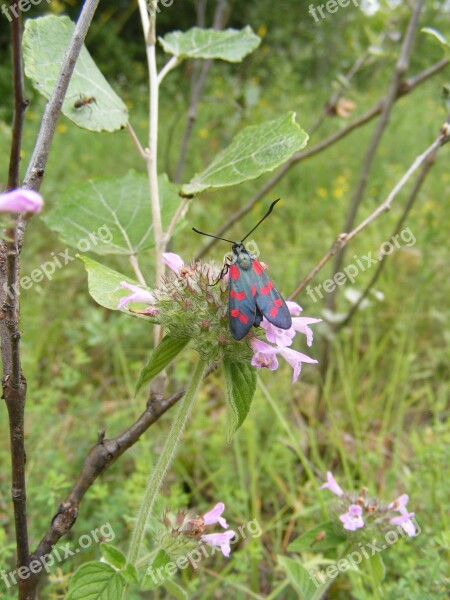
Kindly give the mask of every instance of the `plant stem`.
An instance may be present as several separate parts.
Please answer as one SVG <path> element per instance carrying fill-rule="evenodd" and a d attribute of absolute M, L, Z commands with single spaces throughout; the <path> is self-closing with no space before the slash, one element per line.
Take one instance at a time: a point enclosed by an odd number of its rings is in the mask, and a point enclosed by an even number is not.
<path fill-rule="evenodd" d="M 163 449 L 159 459 L 149 479 L 147 486 L 134 529 L 127 558 L 127 562 L 134 565 L 138 558 L 145 532 L 146 526 L 159 490 L 163 482 L 169 467 L 175 455 L 176 449 L 180 440 L 207 366 L 205 362 L 200 360 L 195 369 L 185 395 L 180 404 Z"/>

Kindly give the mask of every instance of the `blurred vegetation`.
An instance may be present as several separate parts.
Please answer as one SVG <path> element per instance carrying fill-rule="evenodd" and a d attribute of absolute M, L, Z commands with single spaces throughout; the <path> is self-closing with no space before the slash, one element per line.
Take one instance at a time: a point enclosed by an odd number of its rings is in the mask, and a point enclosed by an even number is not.
<path fill-rule="evenodd" d="M 323 493 L 312 486 L 298 457 L 299 449 L 318 477 L 332 469 L 347 490 L 364 485 L 388 501 L 407 491 L 422 531 L 418 538 L 393 544 L 382 556 L 388 568 L 382 598 L 448 598 L 448 519 L 445 490 L 450 436 L 445 425 L 449 336 L 445 309 L 450 291 L 446 275 L 450 178 L 447 147 L 443 149 L 407 222 L 416 239 L 414 246 L 396 251 L 375 288 L 384 294 L 331 340 L 333 350 L 324 385 L 325 419 L 318 420 L 318 369 L 306 365 L 299 384 L 292 386 L 288 366 L 260 376 L 274 399 L 277 412 L 258 390 L 248 419 L 228 448 L 226 444 L 226 412 L 221 374 L 215 372 L 205 382 L 181 452 L 165 484 L 159 507 L 192 507 L 202 513 L 218 500 L 226 503 L 228 521 L 233 527 L 257 517 L 264 536 L 243 543 L 227 562 L 217 556 L 196 572 L 182 571 L 180 582 L 196 598 L 265 598 L 285 578 L 275 563 L 290 541 L 322 520 Z M 134 399 L 134 383 L 151 347 L 151 326 L 102 309 L 90 299 L 82 263 L 74 262 L 22 295 L 23 366 L 28 382 L 27 423 L 27 468 L 31 547 L 39 541 L 102 427 L 111 438 L 138 417 L 145 405 L 145 393 Z M 200 169 L 244 126 L 273 118 L 281 111 L 296 109 L 301 126 L 308 131 L 333 90 L 332 83 L 370 45 L 377 46 L 382 33 L 386 37 L 373 63 L 360 72 L 345 95 L 357 104 L 353 116 L 363 113 L 385 94 L 408 14 L 406 2 L 391 8 L 384 3 L 372 17 L 351 6 L 316 23 L 308 13 L 309 2 L 259 0 L 234 4 L 228 26 L 250 25 L 264 38 L 261 47 L 241 65 L 214 64 L 208 77 L 188 155 L 184 180 Z M 342 227 L 373 122 L 295 169 L 229 235 L 238 238 L 265 210 L 271 197 L 282 197 L 284 202 L 256 238 L 279 287 L 287 295 L 326 251 Z M 131 122 L 143 142 L 147 134 L 147 71 L 136 4 L 127 0 L 101 4 L 87 42 L 89 50 L 130 109 Z M 96 482 L 86 497 L 69 538 L 76 548 L 78 537 L 109 521 L 116 535 L 115 544 L 125 549 L 144 485 L 172 418 L 170 412 Z M 448 69 L 396 104 L 361 211 L 361 218 L 381 202 L 416 156 L 430 144 L 446 116 L 440 97 L 442 86 L 448 82 Z M 88 178 L 124 174 L 130 169 L 145 170 L 126 132 L 98 135 L 76 128 L 62 116 L 41 191 L 50 207 L 64 189 Z M 186 116 L 192 65 L 188 63 L 167 77 L 161 96 L 160 167 L 173 176 Z M 255 181 L 216 194 L 205 194 L 191 205 L 187 223 L 212 232 L 258 190 L 263 181 Z M 10 499 L 9 448 L 4 404 L 0 408 L 3 431 L 0 444 L 0 567 L 9 571 L 14 563 L 13 522 Z M 1 178 L 6 177 L 11 110 L 8 32 L 1 14 L 0 47 L 0 151 L 4 158 Z M 37 217 L 27 231 L 21 269 L 25 275 L 65 248 Z M 390 210 L 352 243 L 346 259 L 376 251 L 390 236 L 406 195 L 405 191 Z M 193 3 L 176 0 L 158 16 L 158 34 L 197 24 Z M 59 565 L 49 578 L 42 598 L 62 598 L 70 575 L 79 563 L 100 554 L 94 547 Z M 342 574 L 329 590 L 330 599 L 377 599 L 367 580 Z M 26 84 L 31 103 L 27 112 L 23 156 L 25 170 L 45 102 Z M 442 57 L 441 47 L 419 32 L 410 72 L 415 73 Z M 448 31 L 448 2 L 426 3 L 421 25 Z M 174 241 L 174 249 L 188 261 L 204 243 L 186 227 Z M 76 17 L 81 3 L 57 1 L 31 9 L 30 18 L 47 10 Z M 170 390 L 184 384 L 191 368 L 188 354 L 173 369 Z M 298 299 L 306 316 L 320 317 L 323 306 L 304 294 Z M 329 118 L 309 144 L 346 125 L 346 119 Z M 319 359 L 327 327 L 316 327 L 312 355 Z M 354 287 L 362 290 L 373 273 L 359 275 Z M 225 248 L 215 247 L 210 256 L 220 261 Z M 207 3 L 206 22 L 210 24 L 215 3 Z M 151 255 L 142 260 L 146 274 L 151 274 Z M 329 276 L 326 268 L 313 283 L 318 285 Z M 280 597 L 289 599 L 297 596 L 286 587 Z M 341 293 L 338 308 L 350 306 Z M 289 439 L 299 440 L 295 450 Z"/>

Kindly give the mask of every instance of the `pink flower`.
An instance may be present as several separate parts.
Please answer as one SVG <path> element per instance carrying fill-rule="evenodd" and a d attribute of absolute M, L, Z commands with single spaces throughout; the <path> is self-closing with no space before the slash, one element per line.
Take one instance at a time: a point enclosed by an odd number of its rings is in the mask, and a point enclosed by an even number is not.
<path fill-rule="evenodd" d="M 230 541 L 236 534 L 233 530 L 229 530 L 229 531 L 221 533 L 214 533 L 210 534 L 202 535 L 200 539 L 205 542 L 213 546 L 219 547 L 225 557 L 229 557 L 230 553 Z"/>
<path fill-rule="evenodd" d="M 36 213 L 40 211 L 43 205 L 44 201 L 40 194 L 32 190 L 21 188 L 16 189 L 5 193 L 0 194 L 0 212 L 7 212 L 20 213 L 29 212 Z"/>
<path fill-rule="evenodd" d="M 272 372 L 278 368 L 278 361 L 276 356 L 278 349 L 257 338 L 251 338 L 250 342 L 254 353 L 251 363 L 254 366 L 258 368 L 269 368 Z"/>
<path fill-rule="evenodd" d="M 288 308 L 291 315 L 294 316 L 299 316 L 303 309 L 296 302 L 290 301 L 286 301 L 286 304 Z"/>
<path fill-rule="evenodd" d="M 118 308 L 121 309 L 125 308 L 129 303 L 137 303 L 139 302 L 148 304 L 152 304 L 155 302 L 155 298 L 152 293 L 148 291 L 143 289 L 136 285 L 130 284 L 124 281 L 123 280 L 120 284 L 121 287 L 132 291 L 133 293 L 120 299 L 118 304 Z"/>
<path fill-rule="evenodd" d="M 396 525 L 400 525 L 409 536 L 412 537 L 416 534 L 416 529 L 414 524 L 411 518 L 414 517 L 415 513 L 409 513 L 405 506 L 409 502 L 409 497 L 407 494 L 403 494 L 389 505 L 387 509 L 392 509 L 400 512 L 401 516 L 397 517 L 393 517 L 390 521 L 391 524 Z"/>
<path fill-rule="evenodd" d="M 295 335 L 295 331 L 292 327 L 286 330 L 281 329 L 271 324 L 264 316 L 260 326 L 265 330 L 265 334 L 268 341 L 275 344 L 279 346 L 290 346 Z"/>
<path fill-rule="evenodd" d="M 284 347 L 279 347 L 278 350 L 279 354 L 288 362 L 293 369 L 293 384 L 298 380 L 301 370 L 301 366 L 302 362 L 316 364 L 318 361 L 302 353 L 292 349 Z"/>
<path fill-rule="evenodd" d="M 162 260 L 163 264 L 167 265 L 171 270 L 177 274 L 179 274 L 180 270 L 184 266 L 184 262 L 180 256 L 174 253 L 168 252 L 162 254 Z"/>
<path fill-rule="evenodd" d="M 292 320 L 292 329 L 297 332 L 305 334 L 307 339 L 307 345 L 310 347 L 313 341 L 313 331 L 307 326 L 310 324 L 317 323 L 322 321 L 322 319 L 303 317 L 293 317 Z"/>
<path fill-rule="evenodd" d="M 329 470 L 327 473 L 327 483 L 325 483 L 319 487 L 319 489 L 323 489 L 327 488 L 328 489 L 333 493 L 339 496 L 343 496 L 344 493 L 336 481 L 333 475 Z"/>
<path fill-rule="evenodd" d="M 217 523 L 219 523 L 224 529 L 228 529 L 228 525 L 225 519 L 221 516 L 225 509 L 224 503 L 220 502 L 210 511 L 203 515 L 204 525 L 211 525 Z"/>
<path fill-rule="evenodd" d="M 362 507 L 358 505 L 352 504 L 349 508 L 348 512 L 343 514 L 339 518 L 343 525 L 345 529 L 352 531 L 364 527 L 364 522 L 362 518 Z"/>

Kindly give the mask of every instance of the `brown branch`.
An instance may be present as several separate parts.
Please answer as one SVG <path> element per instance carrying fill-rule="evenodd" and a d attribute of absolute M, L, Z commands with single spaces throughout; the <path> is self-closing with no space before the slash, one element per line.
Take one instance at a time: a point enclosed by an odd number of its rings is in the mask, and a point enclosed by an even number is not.
<path fill-rule="evenodd" d="M 334 133 L 315 145 L 303 151 L 298 152 L 279 169 L 242 208 L 235 212 L 214 234 L 219 237 L 224 235 L 231 226 L 252 210 L 256 203 L 272 189 L 286 174 L 293 166 L 325 150 L 344 138 L 356 129 L 364 125 L 380 114 L 383 109 L 385 99 L 383 98 L 365 113 L 350 123 L 344 128 Z M 396 100 L 411 92 L 431 77 L 444 69 L 449 63 L 449 59 L 445 58 L 438 61 L 414 77 L 410 78 L 402 83 L 397 96 Z M 196 260 L 203 257 L 218 241 L 211 239 L 196 256 Z"/>
<path fill-rule="evenodd" d="M 449 123 L 445 123 L 436 139 L 422 154 L 418 156 L 397 184 L 396 184 L 387 197 L 371 214 L 349 233 L 343 232 L 338 236 L 330 249 L 319 262 L 300 283 L 294 291 L 290 294 L 288 299 L 294 299 L 306 286 L 312 279 L 335 254 L 344 247 L 357 235 L 371 223 L 382 214 L 390 209 L 392 202 L 407 182 L 412 175 L 420 166 L 428 161 L 437 151 L 442 146 L 450 141 L 450 127 Z"/>
<path fill-rule="evenodd" d="M 81 471 L 71 491 L 67 497 L 61 504 L 52 520 L 51 525 L 32 556 L 32 559 L 38 559 L 50 552 L 53 545 L 73 527 L 77 517 L 81 500 L 97 478 L 129 448 L 137 442 L 143 433 L 161 417 L 165 412 L 179 401 L 187 390 L 183 388 L 166 398 L 156 397 L 149 398 L 146 409 L 136 421 L 126 430 L 114 439 L 104 439 L 104 431 L 99 433 L 99 439 L 89 452 L 85 460 Z M 215 370 L 218 366 L 212 366 L 206 371 L 206 376 Z M 42 574 L 38 573 L 36 577 L 36 584 Z"/>
<path fill-rule="evenodd" d="M 393 76 L 386 96 L 381 114 L 368 146 L 363 162 L 358 180 L 346 219 L 344 227 L 345 232 L 350 231 L 355 221 L 360 206 L 362 202 L 369 179 L 382 138 L 387 128 L 395 101 L 401 88 L 404 76 L 408 68 L 424 0 L 417 0 L 414 7 L 403 42 L 398 60 L 395 67 Z M 333 275 L 340 271 L 344 260 L 346 250 L 344 246 L 336 255 L 333 268 Z M 334 306 L 337 292 L 337 288 L 327 296 L 327 307 L 331 310 Z"/>
<path fill-rule="evenodd" d="M 175 173 L 174 182 L 177 183 L 181 181 L 188 148 L 193 129 L 197 118 L 197 109 L 206 81 L 207 76 L 214 61 L 209 59 L 202 61 L 199 74 L 196 67 L 193 72 L 191 82 L 191 90 L 187 121 L 184 129 L 180 152 Z M 228 0 L 218 0 L 215 12 L 213 26 L 214 29 L 222 29 L 226 23 L 229 15 L 227 11 Z M 205 9 L 200 6 L 199 15 L 200 19 L 203 19 Z"/>
<path fill-rule="evenodd" d="M 436 148 L 434 152 L 430 153 L 424 162 L 418 177 L 411 191 L 402 213 L 390 237 L 393 238 L 399 233 L 418 196 L 420 190 L 435 161 L 437 150 Z M 336 329 L 340 329 L 348 324 L 359 309 L 359 307 L 379 278 L 384 269 L 388 254 L 383 254 L 380 258 L 375 272 L 366 287 L 357 300 L 352 306 L 344 320 L 339 323 Z"/>
<path fill-rule="evenodd" d="M 24 415 L 26 391 L 26 382 L 21 373 L 20 350 L 19 305 L 17 286 L 19 274 L 19 251 L 16 221 L 6 234 L 0 246 L 0 292 L 2 311 L 0 323 L 1 357 L 3 369 L 2 390 L 8 413 L 11 459 L 11 496 L 13 505 L 16 543 L 16 569 L 29 564 L 29 545 L 27 521 L 25 467 L 26 460 L 24 432 Z M 27 104 L 24 100 L 23 87 L 21 45 L 21 32 L 22 24 L 20 16 L 11 20 L 12 70 L 14 97 L 14 109 L 7 189 L 19 187 L 20 157 L 24 117 Z M 19 598 L 26 598 L 22 581 L 19 585 Z"/>

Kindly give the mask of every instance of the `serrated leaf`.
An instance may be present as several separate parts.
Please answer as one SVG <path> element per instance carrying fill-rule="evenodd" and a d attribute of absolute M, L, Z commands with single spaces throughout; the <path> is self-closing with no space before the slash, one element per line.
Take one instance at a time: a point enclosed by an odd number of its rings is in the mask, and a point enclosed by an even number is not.
<path fill-rule="evenodd" d="M 151 564 L 148 568 L 141 585 L 141 590 L 145 591 L 148 590 L 153 590 L 160 586 L 166 579 L 169 575 L 164 570 L 167 565 L 173 562 L 170 556 L 162 549 L 160 549 Z"/>
<path fill-rule="evenodd" d="M 334 522 L 327 522 L 320 524 L 309 531 L 303 534 L 291 542 L 288 547 L 288 552 L 321 552 L 330 549 L 335 549 L 336 547 L 347 539 L 344 535 L 341 535 L 336 531 Z"/>
<path fill-rule="evenodd" d="M 123 281 L 133 285 L 139 285 L 137 282 L 112 269 L 109 268 L 86 256 L 77 255 L 84 264 L 88 275 L 88 281 L 89 293 L 96 302 L 102 306 L 111 310 L 120 310 L 127 314 L 132 314 L 127 308 L 119 309 L 118 304 L 120 299 L 132 293 L 119 285 Z M 152 322 L 157 322 L 152 318 L 146 315 L 134 314 L 132 315 Z"/>
<path fill-rule="evenodd" d="M 145 176 L 129 172 L 125 177 L 97 179 L 68 189 L 60 195 L 56 204 L 43 218 L 48 227 L 57 233 L 62 241 L 84 253 L 89 251 L 101 255 L 113 254 L 134 255 L 154 245 L 152 232 L 151 211 L 148 180 Z M 168 226 L 180 202 L 180 198 L 177 193 L 178 188 L 168 180 L 167 175 L 161 174 L 158 179 L 163 227 Z"/>
<path fill-rule="evenodd" d="M 250 25 L 241 30 L 230 29 L 224 30 L 204 29 L 195 27 L 185 32 L 178 31 L 172 32 L 159 39 L 164 51 L 180 58 L 220 59 L 230 62 L 240 62 L 244 57 L 252 52 L 259 46 L 261 39 L 252 30 Z"/>
<path fill-rule="evenodd" d="M 300 600 L 318 600 L 323 597 L 324 594 L 330 583 L 320 584 L 318 582 L 314 583 L 312 578 L 308 571 L 297 561 L 284 556 L 278 556 L 278 562 L 279 564 L 286 574 L 290 583 L 299 595 Z"/>
<path fill-rule="evenodd" d="M 228 147 L 218 155 L 215 159 L 201 174 L 197 174 L 189 183 L 183 186 L 182 191 L 187 196 L 196 194 L 207 189 L 224 187 L 234 185 L 258 177 L 263 173 L 274 169 L 288 160 L 292 155 L 300 150 L 306 145 L 309 135 L 295 122 L 295 113 L 291 112 L 279 118 L 261 125 L 247 127 L 239 133 L 236 136 Z"/>
<path fill-rule="evenodd" d="M 189 342 L 189 338 L 176 338 L 165 336 L 152 353 L 148 361 L 141 371 L 136 387 L 136 394 L 171 362 Z"/>
<path fill-rule="evenodd" d="M 100 545 L 100 549 L 103 556 L 108 564 L 109 564 L 117 569 L 121 569 L 125 567 L 126 563 L 126 558 L 120 550 L 116 548 L 111 544 L 102 542 Z"/>
<path fill-rule="evenodd" d="M 231 410 L 231 416 L 228 434 L 229 440 L 243 423 L 249 412 L 255 391 L 257 380 L 256 369 L 249 364 L 239 363 L 235 363 L 226 359 L 223 361 L 228 403 Z"/>
<path fill-rule="evenodd" d="M 119 572 L 106 563 L 96 562 L 89 562 L 82 565 L 75 573 L 70 580 L 69 587 L 69 591 L 66 600 L 121 600 L 123 591 L 125 586 L 125 581 Z"/>
<path fill-rule="evenodd" d="M 96 65 L 85 46 L 83 45 L 72 76 L 62 108 L 62 113 L 79 126 L 92 131 L 113 131 L 123 128 L 128 121 L 128 112 L 125 105 L 106 80 Z M 30 78 L 35 88 L 47 99 L 51 96 L 73 33 L 75 25 L 68 17 L 50 15 L 34 19 L 30 19 L 26 21 L 23 39 L 23 53 L 26 76 Z M 90 103 L 84 103 L 91 98 Z"/>

